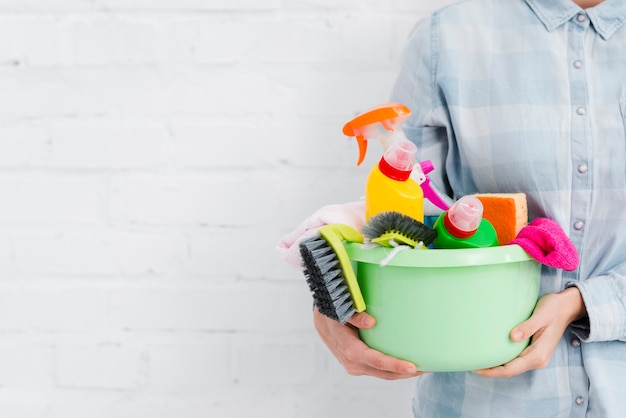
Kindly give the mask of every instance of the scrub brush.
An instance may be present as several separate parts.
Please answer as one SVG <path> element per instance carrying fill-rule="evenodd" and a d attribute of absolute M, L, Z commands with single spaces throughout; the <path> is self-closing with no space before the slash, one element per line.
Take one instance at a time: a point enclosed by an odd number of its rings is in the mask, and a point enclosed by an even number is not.
<path fill-rule="evenodd" d="M 432 243 L 437 235 L 437 233 L 434 229 L 411 217 L 396 211 L 385 211 L 372 216 L 362 228 L 363 235 L 372 242 L 387 247 L 393 247 L 399 245 L 407 245 L 414 248 L 418 246 L 426 247 Z"/>
<path fill-rule="evenodd" d="M 344 224 L 328 224 L 319 229 L 317 234 L 300 242 L 300 248 L 306 280 L 312 293 L 315 304 L 318 308 L 320 313 L 343 324 L 356 312 L 363 312 L 365 308 L 365 303 L 343 241 L 363 243 L 363 237 L 356 229 Z"/>

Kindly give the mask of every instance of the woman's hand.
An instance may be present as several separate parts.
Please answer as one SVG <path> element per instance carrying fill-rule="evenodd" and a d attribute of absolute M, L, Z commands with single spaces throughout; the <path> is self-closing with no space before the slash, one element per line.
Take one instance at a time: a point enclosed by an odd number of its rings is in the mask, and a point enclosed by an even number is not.
<path fill-rule="evenodd" d="M 531 337 L 531 343 L 517 358 L 501 366 L 480 370 L 473 372 L 486 377 L 511 377 L 533 369 L 545 368 L 549 363 L 559 341 L 570 323 L 585 316 L 586 312 L 585 306 L 579 291 L 575 286 L 557 293 L 547 294 L 540 298 L 531 317 L 526 321 L 521 323 L 512 330 L 510 334 L 512 341 L 517 342 Z"/>
<path fill-rule="evenodd" d="M 403 379 L 417 376 L 423 373 L 418 371 L 415 365 L 409 362 L 392 357 L 370 348 L 360 340 L 357 329 L 367 329 L 375 326 L 375 319 L 367 313 L 357 313 L 352 316 L 348 323 L 344 325 L 321 314 L 316 307 L 314 311 L 314 323 L 317 331 L 323 341 L 349 374 L 354 375 L 367 375 L 389 380 Z"/>

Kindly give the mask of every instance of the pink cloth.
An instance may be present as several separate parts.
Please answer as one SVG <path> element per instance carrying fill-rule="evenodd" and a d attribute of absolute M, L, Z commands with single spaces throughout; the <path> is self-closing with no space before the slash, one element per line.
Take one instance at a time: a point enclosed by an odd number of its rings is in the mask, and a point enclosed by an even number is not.
<path fill-rule="evenodd" d="M 556 221 L 546 218 L 536 218 L 531 222 L 520 230 L 516 237 L 511 243 L 520 245 L 530 256 L 541 263 L 551 267 L 563 269 L 567 271 L 572 271 L 576 269 L 579 263 L 579 257 L 576 248 Z"/>
<path fill-rule="evenodd" d="M 294 230 L 282 238 L 278 243 L 277 250 L 281 258 L 296 269 L 302 270 L 299 242 L 304 239 L 314 235 L 323 226 L 334 223 L 339 223 L 348 225 L 360 231 L 365 222 L 365 206 L 364 201 L 359 201 L 342 204 L 335 204 L 322 207 L 305 220 Z"/>

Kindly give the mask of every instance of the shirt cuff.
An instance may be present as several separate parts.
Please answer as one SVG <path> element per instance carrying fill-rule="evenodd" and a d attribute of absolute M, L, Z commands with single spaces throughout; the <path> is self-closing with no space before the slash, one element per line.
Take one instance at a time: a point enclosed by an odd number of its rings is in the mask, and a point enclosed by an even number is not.
<path fill-rule="evenodd" d="M 623 293 L 615 278 L 608 276 L 600 276 L 577 282 L 569 282 L 566 287 L 577 287 L 581 293 L 587 312 L 587 316 L 572 323 L 572 330 L 576 336 L 585 342 L 596 342 L 601 341 L 624 340 L 626 333 L 626 311 L 624 307 Z"/>

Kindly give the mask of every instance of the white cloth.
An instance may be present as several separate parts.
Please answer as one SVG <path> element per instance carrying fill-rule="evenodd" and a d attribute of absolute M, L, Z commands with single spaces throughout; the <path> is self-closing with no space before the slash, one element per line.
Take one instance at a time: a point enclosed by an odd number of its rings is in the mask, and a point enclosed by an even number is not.
<path fill-rule="evenodd" d="M 306 238 L 313 236 L 323 226 L 334 223 L 339 223 L 348 225 L 360 231 L 365 222 L 365 206 L 364 201 L 359 201 L 340 204 L 335 204 L 324 206 L 307 218 L 294 230 L 283 237 L 278 243 L 277 250 L 282 259 L 298 270 L 302 270 L 302 263 L 299 248 L 299 242 Z"/>

